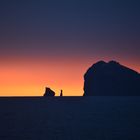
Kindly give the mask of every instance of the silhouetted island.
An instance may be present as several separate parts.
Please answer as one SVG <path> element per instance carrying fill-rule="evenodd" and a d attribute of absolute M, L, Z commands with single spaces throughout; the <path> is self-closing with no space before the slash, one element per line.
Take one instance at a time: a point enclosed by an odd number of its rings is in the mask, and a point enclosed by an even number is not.
<path fill-rule="evenodd" d="M 55 96 L 55 92 L 49 88 L 47 86 L 44 94 L 44 96 Z"/>
<path fill-rule="evenodd" d="M 104 96 L 108 95 L 115 96 L 136 96 L 140 95 L 140 74 L 133 70 L 122 65 L 115 61 L 111 61 L 107 63 L 103 61 L 100 61 L 95 64 L 92 65 L 87 71 L 84 76 L 84 95 L 82 96 Z"/>
<path fill-rule="evenodd" d="M 63 90 L 61 90 L 60 95 L 61 98 L 63 95 Z"/>

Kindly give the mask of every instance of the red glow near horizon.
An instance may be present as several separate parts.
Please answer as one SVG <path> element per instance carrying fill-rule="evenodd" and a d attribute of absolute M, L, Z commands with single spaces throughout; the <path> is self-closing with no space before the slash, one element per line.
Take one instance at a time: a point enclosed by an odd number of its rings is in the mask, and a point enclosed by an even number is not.
<path fill-rule="evenodd" d="M 44 92 L 46 86 L 50 87 L 51 88 L 56 92 L 56 96 L 59 96 L 61 88 L 64 92 L 64 96 L 82 96 L 83 94 L 83 85 L 84 83 L 83 76 L 87 69 L 94 63 L 99 60 L 94 59 L 86 60 L 82 60 L 73 58 L 70 60 L 66 59 L 62 61 L 61 59 L 57 61 L 50 61 L 52 62 L 40 60 L 28 61 L 21 61 L 21 59 L 18 63 L 18 60 L 14 63 L 9 62 L 1 67 L 0 72 L 0 96 L 42 96 Z M 140 72 L 140 68 L 138 64 L 134 64 L 129 61 L 122 61 L 121 64 L 125 65 L 131 68 Z"/>

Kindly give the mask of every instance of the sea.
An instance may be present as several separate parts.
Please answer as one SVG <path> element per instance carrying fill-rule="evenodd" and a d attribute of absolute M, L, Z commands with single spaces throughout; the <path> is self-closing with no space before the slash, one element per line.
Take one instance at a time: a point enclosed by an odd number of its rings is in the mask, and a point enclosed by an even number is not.
<path fill-rule="evenodd" d="M 96 96 L 88 97 L 0 97 L 0 140 L 140 140 L 140 97 L 130 96 L 99 96 L 101 97 Z"/>

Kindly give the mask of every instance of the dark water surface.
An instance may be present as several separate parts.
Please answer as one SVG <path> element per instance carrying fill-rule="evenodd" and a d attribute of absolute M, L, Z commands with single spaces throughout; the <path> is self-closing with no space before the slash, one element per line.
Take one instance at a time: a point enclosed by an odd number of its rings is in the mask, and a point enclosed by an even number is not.
<path fill-rule="evenodd" d="M 140 140 L 140 97 L 57 97 L 53 98 L 33 97 L 27 97 L 23 98 L 0 98 L 0 140 Z"/>

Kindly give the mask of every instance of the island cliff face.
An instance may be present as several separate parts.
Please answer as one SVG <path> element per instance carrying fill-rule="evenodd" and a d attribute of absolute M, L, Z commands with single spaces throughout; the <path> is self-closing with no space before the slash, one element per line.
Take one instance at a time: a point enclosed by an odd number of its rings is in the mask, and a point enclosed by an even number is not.
<path fill-rule="evenodd" d="M 119 64 L 118 62 L 112 61 L 111 61 L 107 63 L 103 61 L 100 61 L 95 64 L 92 65 L 87 71 L 84 76 L 84 94 L 83 96 L 123 96 L 136 96 L 140 95 L 140 74 L 133 70 L 131 70 L 131 69 Z"/>

